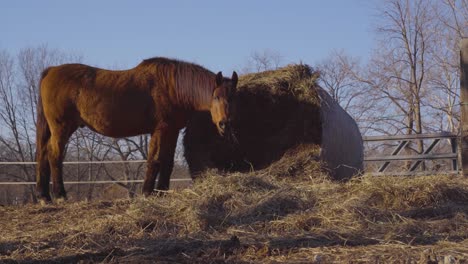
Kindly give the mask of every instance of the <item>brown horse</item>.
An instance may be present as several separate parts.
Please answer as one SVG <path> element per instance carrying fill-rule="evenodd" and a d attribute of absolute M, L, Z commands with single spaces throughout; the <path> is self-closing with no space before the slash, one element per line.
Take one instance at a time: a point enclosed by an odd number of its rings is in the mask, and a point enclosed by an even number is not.
<path fill-rule="evenodd" d="M 151 138 L 147 162 L 147 171 L 143 186 L 143 194 L 147 196 L 153 192 L 157 174 L 160 173 L 156 190 L 165 190 L 169 188 L 170 177 L 173 167 L 174 156 L 179 130 L 185 126 L 191 114 L 196 111 L 209 111 L 220 135 L 224 135 L 229 119 L 229 100 L 237 84 L 237 75 L 234 71 L 231 79 L 223 78 L 222 73 L 215 74 L 198 65 L 165 58 L 153 58 L 144 61 L 132 69 L 120 71 L 105 70 L 81 64 L 67 64 L 46 69 L 42 75 L 38 102 L 36 170 L 38 198 L 43 201 L 51 201 L 49 190 L 50 177 L 52 180 L 54 197 L 66 199 L 66 193 L 63 182 L 62 165 L 66 143 L 74 131 L 79 127 L 87 126 L 94 131 L 103 135 L 116 138 L 134 136 L 142 134 L 151 134 Z"/>

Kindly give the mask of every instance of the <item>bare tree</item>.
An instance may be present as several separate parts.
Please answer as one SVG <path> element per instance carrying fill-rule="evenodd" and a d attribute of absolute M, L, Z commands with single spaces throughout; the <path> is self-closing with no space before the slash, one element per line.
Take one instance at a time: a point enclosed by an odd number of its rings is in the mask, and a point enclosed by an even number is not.
<path fill-rule="evenodd" d="M 283 56 L 279 52 L 268 49 L 261 51 L 253 51 L 248 59 L 247 64 L 242 70 L 242 73 L 259 72 L 269 70 L 273 70 L 277 69 L 282 65 L 283 61 Z"/>
<path fill-rule="evenodd" d="M 27 129 L 26 119 L 22 110 L 20 99 L 18 99 L 19 91 L 16 86 L 15 73 L 15 62 L 12 56 L 4 51 L 0 53 L 0 125 L 3 129 L 0 135 L 0 139 L 1 147 L 8 149 L 8 156 L 2 157 L 3 160 L 14 161 L 28 161 L 32 160 L 34 150 L 30 149 L 29 132 Z M 34 179 L 33 175 L 29 169 L 25 166 L 19 166 L 16 174 L 9 174 L 9 176 L 18 180 L 24 180 L 29 181 Z M 34 198 L 32 187 L 25 189 L 23 200 L 28 200 L 28 193 L 33 200 Z"/>
<path fill-rule="evenodd" d="M 380 7 L 380 22 L 377 28 L 377 34 L 380 39 L 379 44 L 368 65 L 368 75 L 361 80 L 383 95 L 381 99 L 387 101 L 394 111 L 394 118 L 390 118 L 391 124 L 389 129 L 398 133 L 413 134 L 421 134 L 423 130 L 423 111 L 430 111 L 423 108 L 428 92 L 428 75 L 432 66 L 430 48 L 434 41 L 434 34 L 437 29 L 437 22 L 430 6 L 424 0 L 386 0 Z M 424 143 L 418 140 L 417 153 L 424 153 Z"/>
<path fill-rule="evenodd" d="M 103 144 L 111 150 L 117 158 L 123 161 L 147 159 L 148 151 L 148 145 L 149 139 L 147 135 L 134 136 L 136 137 L 117 139 L 108 139 Z M 123 169 L 117 173 L 115 170 L 111 170 L 105 169 L 105 172 L 108 177 L 113 180 L 118 180 L 123 178 L 124 181 L 129 181 L 136 180 L 140 178 L 146 165 L 145 163 L 134 164 L 126 163 L 122 163 Z M 116 183 L 120 186 L 126 189 L 129 197 L 134 197 L 137 193 L 137 184 L 133 182 L 128 182 L 126 183 Z"/>
<path fill-rule="evenodd" d="M 75 62 L 75 57 L 66 56 L 65 53 L 49 49 L 45 46 L 40 46 L 36 48 L 27 48 L 20 51 L 16 59 L 5 51 L 0 52 L 0 128 L 0 143 L 2 147 L 8 149 L 9 157 L 2 157 L 11 161 L 20 161 L 25 162 L 34 160 L 35 148 L 35 123 L 36 109 L 39 80 L 42 71 L 47 67 L 51 65 L 63 63 L 71 58 Z M 34 170 L 30 167 L 23 165 L 19 169 L 20 173 L 15 176 L 17 180 L 28 181 L 34 181 L 35 177 Z M 33 186 L 28 186 L 25 190 L 24 200 L 35 199 L 33 190 Z"/>
<path fill-rule="evenodd" d="M 436 37 L 431 49 L 434 66 L 431 70 L 429 82 L 431 89 L 430 99 L 427 106 L 435 110 L 434 119 L 439 121 L 434 123 L 437 128 L 454 132 L 458 131 L 460 118 L 459 109 L 459 45 L 461 38 L 468 36 L 468 0 L 439 0 L 433 2 L 433 11 L 440 24 L 435 32 Z"/>
<path fill-rule="evenodd" d="M 436 5 L 436 10 L 440 20 L 443 24 L 446 29 L 453 34 L 452 38 L 456 40 L 468 36 L 468 0 L 438 0 L 442 5 Z"/>
<path fill-rule="evenodd" d="M 337 103 L 351 115 L 357 122 L 362 133 L 368 133 L 375 121 L 372 113 L 377 112 L 380 105 L 375 92 L 366 83 L 361 81 L 363 73 L 359 59 L 349 56 L 343 51 L 333 51 L 323 60 L 316 65 L 320 73 L 320 77 L 319 82 L 321 87 L 325 89 Z"/>
<path fill-rule="evenodd" d="M 376 56 L 382 56 L 376 71 L 377 76 L 386 80 L 387 87 L 381 87 L 381 90 L 405 116 L 406 121 L 406 125 L 405 129 L 407 134 L 417 133 L 418 134 L 422 133 L 423 123 L 421 115 L 422 107 L 422 101 L 426 91 L 426 76 L 430 67 L 429 49 L 433 41 L 434 31 L 434 20 L 426 1 L 420 0 L 413 1 L 407 0 L 387 0 L 382 8 L 383 25 L 378 28 L 378 32 L 383 36 L 383 40 L 380 44 L 382 48 L 381 52 Z M 421 144 L 418 151 L 422 151 Z"/>
<path fill-rule="evenodd" d="M 326 89 L 333 99 L 338 103 L 346 110 L 351 104 L 354 98 L 356 97 L 355 90 L 360 88 L 359 83 L 353 77 L 352 71 L 359 67 L 359 64 L 357 60 L 348 56 L 342 51 L 332 51 L 328 57 L 316 65 L 320 73 L 320 82 L 322 87 Z"/>

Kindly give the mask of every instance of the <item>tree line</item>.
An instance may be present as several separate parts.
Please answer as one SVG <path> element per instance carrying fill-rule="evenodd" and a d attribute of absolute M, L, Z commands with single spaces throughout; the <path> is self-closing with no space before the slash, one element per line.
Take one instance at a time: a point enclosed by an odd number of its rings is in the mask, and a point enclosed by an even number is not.
<path fill-rule="evenodd" d="M 367 135 L 382 134 L 392 135 L 397 134 L 417 134 L 446 131 L 458 133 L 460 124 L 460 96 L 459 43 L 462 38 L 468 36 L 468 0 L 385 0 L 377 8 L 377 21 L 374 29 L 377 46 L 373 49 L 368 60 L 363 63 L 342 51 L 333 52 L 318 65 L 322 73 L 322 84 L 330 93 L 357 121 L 363 134 Z M 425 147 L 423 141 L 417 141 L 415 147 L 411 144 L 406 147 L 407 152 L 423 153 Z"/>

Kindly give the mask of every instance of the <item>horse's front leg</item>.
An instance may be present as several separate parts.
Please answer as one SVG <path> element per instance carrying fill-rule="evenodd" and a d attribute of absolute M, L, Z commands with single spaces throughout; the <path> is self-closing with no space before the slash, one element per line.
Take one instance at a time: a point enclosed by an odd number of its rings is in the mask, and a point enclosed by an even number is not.
<path fill-rule="evenodd" d="M 179 130 L 169 127 L 165 127 L 158 130 L 151 136 L 148 160 L 148 166 L 142 192 L 146 196 L 153 194 L 156 178 L 158 173 L 160 174 L 158 181 L 157 190 L 168 190 L 169 188 L 170 176 L 172 172 L 174 160 L 174 156 Z"/>
<path fill-rule="evenodd" d="M 172 173 L 174 164 L 174 158 L 177 141 L 180 130 L 174 129 L 167 132 L 161 144 L 159 155 L 160 164 L 161 168 L 156 189 L 164 191 L 169 189 L 170 181 L 170 177 Z"/>

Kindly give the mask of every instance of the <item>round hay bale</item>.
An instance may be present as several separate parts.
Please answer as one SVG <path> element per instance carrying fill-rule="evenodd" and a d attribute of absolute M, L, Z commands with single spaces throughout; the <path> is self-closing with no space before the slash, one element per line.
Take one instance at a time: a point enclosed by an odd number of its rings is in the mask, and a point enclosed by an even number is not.
<path fill-rule="evenodd" d="M 185 156 L 193 179 L 207 169 L 215 168 L 227 171 L 247 171 L 267 168 L 287 155 L 308 156 L 307 160 L 318 160 L 323 161 L 325 168 L 334 179 L 347 179 L 362 169 L 363 150 L 361 136 L 354 120 L 338 105 L 334 102 L 326 92 L 317 85 L 318 73 L 312 70 L 309 66 L 300 64 L 288 66 L 277 70 L 245 75 L 240 77 L 237 94 L 232 103 L 233 118 L 231 123 L 233 134 L 231 140 L 225 140 L 218 135 L 215 126 L 211 123 L 210 113 L 201 113 L 194 115 L 186 127 L 184 139 Z M 285 166 L 272 166 L 284 168 Z"/>

